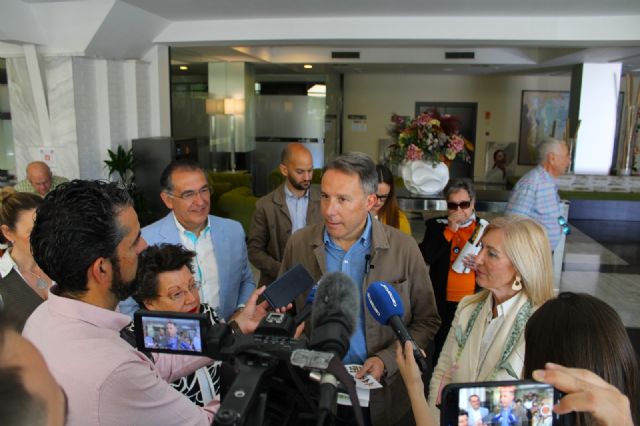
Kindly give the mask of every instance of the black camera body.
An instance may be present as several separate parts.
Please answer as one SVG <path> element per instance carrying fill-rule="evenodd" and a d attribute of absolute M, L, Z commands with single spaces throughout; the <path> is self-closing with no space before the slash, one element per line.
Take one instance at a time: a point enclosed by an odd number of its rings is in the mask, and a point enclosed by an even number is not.
<path fill-rule="evenodd" d="M 214 419 L 213 425 L 298 425 L 315 424 L 314 412 L 318 394 L 318 384 L 308 380 L 308 372 L 292 366 L 290 359 L 294 350 L 307 348 L 307 341 L 292 338 L 295 327 L 292 317 L 285 313 L 270 313 L 262 320 L 255 333 L 248 335 L 234 332 L 228 324 L 211 324 L 205 315 L 169 312 L 139 310 L 134 315 L 137 348 L 141 351 L 204 356 L 231 364 L 236 373 L 235 379 L 226 392 L 220 408 Z"/>

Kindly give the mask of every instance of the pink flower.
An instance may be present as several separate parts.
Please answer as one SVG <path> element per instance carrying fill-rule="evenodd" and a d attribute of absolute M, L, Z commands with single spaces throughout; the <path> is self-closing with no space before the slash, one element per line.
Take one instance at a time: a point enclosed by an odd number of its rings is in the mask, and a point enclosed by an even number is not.
<path fill-rule="evenodd" d="M 416 160 L 421 160 L 423 156 L 423 151 L 415 145 L 411 144 L 408 148 L 406 154 L 406 159 L 411 161 Z"/>
<path fill-rule="evenodd" d="M 456 154 L 463 150 L 464 146 L 464 140 L 458 135 L 454 135 L 450 137 L 450 139 L 448 149 Z"/>

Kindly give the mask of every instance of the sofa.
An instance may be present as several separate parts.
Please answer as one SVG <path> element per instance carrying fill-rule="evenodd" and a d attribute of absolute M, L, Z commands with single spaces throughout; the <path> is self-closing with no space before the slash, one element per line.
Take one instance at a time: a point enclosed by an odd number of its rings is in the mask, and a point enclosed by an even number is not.
<path fill-rule="evenodd" d="M 211 203 L 210 212 L 215 215 L 232 219 L 241 223 L 246 234 L 248 232 L 252 217 L 255 210 L 255 204 L 258 198 L 253 194 L 252 185 L 252 175 L 245 172 L 219 172 L 209 171 L 207 174 L 208 183 L 211 190 Z"/>

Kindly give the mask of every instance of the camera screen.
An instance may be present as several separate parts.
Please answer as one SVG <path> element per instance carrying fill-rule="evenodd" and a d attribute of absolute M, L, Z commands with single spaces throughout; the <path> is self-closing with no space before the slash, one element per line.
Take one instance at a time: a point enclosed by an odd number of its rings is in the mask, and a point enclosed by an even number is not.
<path fill-rule="evenodd" d="M 143 342 L 144 348 L 151 351 L 160 350 L 187 352 L 193 352 L 198 353 L 202 352 L 202 340 L 200 322 L 197 318 L 191 319 L 152 317 L 148 317 L 142 316 L 141 322 L 143 333 Z"/>
<path fill-rule="evenodd" d="M 496 386 L 481 386 L 481 382 L 474 387 L 470 384 L 466 387 L 460 387 L 457 391 L 457 406 L 447 408 L 448 414 L 445 424 L 455 426 L 515 425 L 552 426 L 554 418 L 552 408 L 554 404 L 554 390 L 552 386 L 540 383 L 532 383 L 512 382 Z"/>

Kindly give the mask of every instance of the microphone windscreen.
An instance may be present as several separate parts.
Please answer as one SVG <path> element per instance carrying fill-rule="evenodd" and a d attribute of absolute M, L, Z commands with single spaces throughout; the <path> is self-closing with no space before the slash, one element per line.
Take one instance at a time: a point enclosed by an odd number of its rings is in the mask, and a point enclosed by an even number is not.
<path fill-rule="evenodd" d="M 368 288 L 366 294 L 366 304 L 371 315 L 380 323 L 384 325 L 388 324 L 391 317 L 396 316 L 402 317 L 404 313 L 403 305 L 399 295 L 392 285 L 382 281 L 378 281 L 371 284 Z"/>
<path fill-rule="evenodd" d="M 312 328 L 322 323 L 327 317 L 337 315 L 342 316 L 349 328 L 349 333 L 353 333 L 360 311 L 360 300 L 358 287 L 350 277 L 344 273 L 340 272 L 331 272 L 326 274 L 320 279 L 313 303 L 311 318 L 311 324 Z"/>

